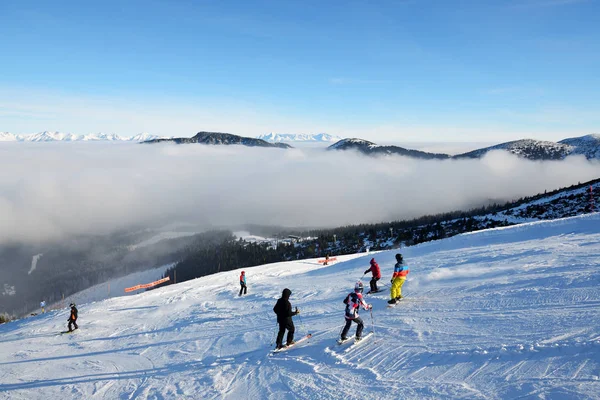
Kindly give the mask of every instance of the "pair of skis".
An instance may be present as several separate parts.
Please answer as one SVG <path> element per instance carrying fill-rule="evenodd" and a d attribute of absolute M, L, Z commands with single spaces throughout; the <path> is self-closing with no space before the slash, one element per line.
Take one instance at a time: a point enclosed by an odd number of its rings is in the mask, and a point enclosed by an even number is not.
<path fill-rule="evenodd" d="M 336 340 L 338 345 L 342 345 L 349 342 L 352 342 L 350 346 L 343 351 L 347 352 L 351 349 L 365 342 L 369 338 L 373 336 L 375 332 L 369 332 L 359 340 L 354 337 L 350 337 L 343 341 L 340 339 Z M 277 349 L 273 349 L 270 353 L 271 355 L 277 353 L 285 351 L 290 349 L 305 341 L 306 341 L 312 337 L 312 334 L 307 334 L 307 335 L 299 339 L 292 344 L 291 345 L 287 345 L 281 348 Z"/>
<path fill-rule="evenodd" d="M 365 342 L 366 340 L 374 335 L 374 332 L 368 332 L 367 334 L 363 336 L 358 340 L 354 337 L 350 337 L 345 340 L 338 339 L 337 342 L 338 345 L 342 345 L 346 343 L 351 342 L 351 345 L 344 351 L 347 351 L 352 348 Z"/>
<path fill-rule="evenodd" d="M 272 354 L 280 352 L 285 351 L 305 341 L 306 341 L 312 337 L 312 334 L 307 334 L 307 335 L 297 340 L 292 344 L 283 346 L 282 348 L 277 348 L 272 350 L 271 353 Z"/>

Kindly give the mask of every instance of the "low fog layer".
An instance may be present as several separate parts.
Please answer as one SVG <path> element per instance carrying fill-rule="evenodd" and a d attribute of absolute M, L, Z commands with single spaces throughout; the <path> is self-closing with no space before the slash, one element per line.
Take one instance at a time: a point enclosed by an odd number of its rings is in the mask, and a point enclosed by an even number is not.
<path fill-rule="evenodd" d="M 572 157 L 564 161 L 536 162 L 523 160 L 504 152 L 491 152 L 482 160 L 421 161 L 402 157 L 371 158 L 351 152 L 329 152 L 319 149 L 298 149 L 290 150 L 221 146 L 153 144 L 73 143 L 10 143 L 0 145 L 0 243 L 58 240 L 74 234 L 103 234 L 119 229 L 184 221 L 202 224 L 207 227 L 252 223 L 269 225 L 334 227 L 341 225 L 395 220 L 478 206 L 490 200 L 508 200 L 597 178 L 600 174 L 600 163 L 587 161 L 582 157 Z"/>

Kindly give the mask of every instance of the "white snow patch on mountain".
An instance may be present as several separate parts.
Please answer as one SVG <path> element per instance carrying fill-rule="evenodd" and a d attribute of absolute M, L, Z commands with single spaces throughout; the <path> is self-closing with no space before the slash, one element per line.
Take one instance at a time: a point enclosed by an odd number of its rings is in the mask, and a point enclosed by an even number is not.
<path fill-rule="evenodd" d="M 288 142 L 336 142 L 342 139 L 341 137 L 324 133 L 312 134 L 284 134 L 271 132 L 266 134 L 259 135 L 257 138 L 273 143 Z"/>
<path fill-rule="evenodd" d="M 32 257 L 32 261 L 30 269 L 28 272 L 28 276 L 29 275 L 34 271 L 35 271 L 37 264 L 39 260 L 43 255 L 43 253 L 41 253 L 39 254 L 35 255 Z"/>
<path fill-rule="evenodd" d="M 179 237 L 192 236 L 198 233 L 197 232 L 183 231 L 185 232 L 171 231 L 167 231 L 158 233 L 154 236 L 139 243 L 132 245 L 128 246 L 129 251 L 142 247 L 150 246 L 163 240 L 179 238 Z"/>
<path fill-rule="evenodd" d="M 3 288 L 2 295 L 5 296 L 12 296 L 16 295 L 16 291 L 15 287 L 7 284 L 3 284 Z"/>
<path fill-rule="evenodd" d="M 325 267 L 314 260 L 275 263 L 246 269 L 249 295 L 237 297 L 239 270 L 229 271 L 135 295 L 79 305 L 79 330 L 70 335 L 58 335 L 66 326 L 67 308 L 0 326 L 0 398 L 22 399 L 139 398 L 304 399 L 378 399 L 470 398 L 474 399 L 535 398 L 593 399 L 600 391 L 600 213 L 564 219 L 465 234 L 400 250 L 411 271 L 402 293 L 407 297 L 394 308 L 386 308 L 395 250 L 375 254 L 384 276 L 378 284 L 387 291 L 366 297 L 374 312 L 360 311 L 367 332 L 374 330 L 375 336 L 349 351 L 335 343 L 344 322 L 342 300 L 368 266 L 372 254 L 338 255 L 335 263 Z M 287 351 L 269 356 L 277 329 L 272 307 L 285 287 L 292 289 L 291 303 L 302 311 L 294 318 L 297 339 L 311 332 L 313 338 Z"/>

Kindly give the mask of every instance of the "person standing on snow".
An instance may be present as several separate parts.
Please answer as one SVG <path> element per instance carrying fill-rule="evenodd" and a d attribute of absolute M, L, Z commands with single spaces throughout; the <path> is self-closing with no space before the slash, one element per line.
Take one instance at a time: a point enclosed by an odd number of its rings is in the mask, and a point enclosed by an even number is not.
<path fill-rule="evenodd" d="M 241 271 L 240 280 L 240 285 L 241 287 L 239 292 L 239 296 L 241 296 L 243 291 L 243 294 L 247 294 L 247 290 L 246 281 L 245 271 Z"/>
<path fill-rule="evenodd" d="M 75 329 L 78 329 L 78 325 L 77 325 L 76 321 L 78 317 L 78 311 L 74 303 L 69 304 L 71 308 L 71 312 L 70 316 L 68 320 L 68 331 L 71 332 L 73 331 L 72 326 L 73 325 Z"/>
<path fill-rule="evenodd" d="M 347 335 L 351 325 L 353 322 L 357 323 L 356 336 L 356 340 L 360 340 L 362 335 L 364 324 L 358 313 L 358 309 L 362 306 L 366 310 L 372 309 L 372 305 L 368 305 L 364 300 L 362 294 L 363 290 L 363 286 L 362 282 L 358 281 L 355 286 L 355 290 L 347 295 L 343 302 L 346 304 L 345 315 L 346 323 L 341 334 L 341 341 L 344 341 L 348 339 Z"/>
<path fill-rule="evenodd" d="M 373 273 L 372 274 L 372 278 L 370 281 L 370 291 L 366 294 L 378 292 L 377 282 L 381 277 L 380 267 L 378 265 L 374 258 L 373 257 L 370 261 L 370 268 L 365 271 L 364 274 L 366 274 L 369 272 Z"/>
<path fill-rule="evenodd" d="M 390 304 L 394 304 L 398 301 L 404 297 L 401 294 L 401 289 L 406 280 L 407 275 L 410 271 L 403 261 L 402 255 L 399 253 L 395 255 L 397 262 L 394 267 L 394 272 L 391 281 L 392 285 L 390 291 L 391 299 L 387 302 Z"/>
<path fill-rule="evenodd" d="M 287 346 L 294 344 L 294 336 L 295 328 L 292 317 L 300 313 L 297 307 L 295 311 L 292 311 L 292 307 L 289 298 L 292 293 L 290 289 L 286 288 L 282 291 L 282 297 L 277 302 L 273 309 L 277 316 L 277 321 L 279 325 L 279 330 L 276 341 L 277 349 L 285 347 L 282 343 L 286 328 L 288 331 L 286 345 Z"/>
<path fill-rule="evenodd" d="M 41 312 L 44 313 L 45 313 L 46 302 L 45 301 L 41 301 L 40 304 Z"/>

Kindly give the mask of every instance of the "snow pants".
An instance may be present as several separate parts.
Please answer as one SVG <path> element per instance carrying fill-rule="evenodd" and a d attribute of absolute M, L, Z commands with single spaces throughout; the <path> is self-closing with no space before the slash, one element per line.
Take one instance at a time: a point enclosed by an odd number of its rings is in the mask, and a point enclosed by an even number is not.
<path fill-rule="evenodd" d="M 353 319 L 346 319 L 346 323 L 342 332 L 341 336 L 342 338 L 346 338 L 351 325 L 353 321 L 357 324 L 356 337 L 359 338 L 361 337 L 364 326 L 364 324 L 361 318 L 357 317 Z"/>
<path fill-rule="evenodd" d="M 288 331 L 286 343 L 288 344 L 292 342 L 294 338 L 295 327 L 291 318 L 288 318 L 287 320 L 279 322 L 279 331 L 277 337 L 276 343 L 278 347 L 282 346 L 283 337 L 287 328 Z"/>
<path fill-rule="evenodd" d="M 397 277 L 393 279 L 392 284 L 390 291 L 391 297 L 393 299 L 400 297 L 401 297 L 401 289 L 406 280 L 406 278 L 402 277 Z"/>
<path fill-rule="evenodd" d="M 77 326 L 76 320 L 72 320 L 70 319 L 68 323 L 68 330 L 70 331 L 74 330 L 72 328 L 72 324 L 76 330 L 77 328 L 78 330 L 78 324 Z"/>
<path fill-rule="evenodd" d="M 247 288 L 246 284 L 240 283 L 241 287 L 239 292 L 239 296 L 241 296 L 243 291 L 243 294 L 247 294 Z"/>
<path fill-rule="evenodd" d="M 373 277 L 370 281 L 370 286 L 371 292 L 376 292 L 378 290 L 377 285 L 377 281 L 381 278 L 377 278 Z"/>

